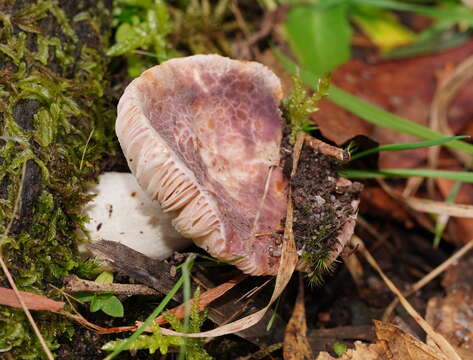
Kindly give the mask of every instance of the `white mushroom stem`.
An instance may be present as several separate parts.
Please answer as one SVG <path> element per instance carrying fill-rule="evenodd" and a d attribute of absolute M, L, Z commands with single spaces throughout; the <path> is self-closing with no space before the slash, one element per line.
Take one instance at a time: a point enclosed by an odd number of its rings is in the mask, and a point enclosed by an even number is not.
<path fill-rule="evenodd" d="M 172 216 L 168 213 L 163 213 L 158 203 L 150 200 L 137 183 L 135 177 L 130 173 L 107 172 L 101 175 L 98 183 L 95 187 L 91 188 L 89 192 L 96 195 L 84 210 L 90 221 L 86 224 L 86 228 L 91 238 L 92 242 L 104 239 L 118 242 L 154 259 L 164 259 L 168 257 L 176 250 L 184 249 L 193 242 L 177 233 L 171 223 Z"/>

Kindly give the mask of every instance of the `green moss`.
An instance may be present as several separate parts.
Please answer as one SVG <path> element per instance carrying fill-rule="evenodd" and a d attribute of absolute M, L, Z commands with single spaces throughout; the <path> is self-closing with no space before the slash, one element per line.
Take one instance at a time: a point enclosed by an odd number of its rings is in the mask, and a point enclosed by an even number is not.
<path fill-rule="evenodd" d="M 306 264 L 308 268 L 308 277 L 311 284 L 316 285 L 320 285 L 323 281 L 324 276 L 331 268 L 330 261 L 330 250 L 325 242 L 327 234 L 327 228 L 325 225 L 321 225 L 314 231 L 310 235 L 307 243 L 302 251 L 301 258 L 304 264 Z"/>
<path fill-rule="evenodd" d="M 168 353 L 170 347 L 180 347 L 184 354 L 186 360 L 208 360 L 212 359 L 203 347 L 205 341 L 201 338 L 188 338 L 173 336 L 163 335 L 157 324 L 153 322 L 151 326 L 152 335 L 140 335 L 137 339 L 126 346 L 125 350 L 148 350 L 151 355 L 158 350 L 163 355 Z M 184 333 L 195 333 L 200 332 L 201 327 L 207 318 L 207 311 L 200 311 L 200 289 L 197 287 L 194 297 L 190 314 L 190 320 L 188 325 L 180 320 L 171 311 L 166 311 L 163 315 L 174 330 Z M 110 341 L 101 348 L 107 351 L 113 351 L 128 339 Z"/>
<path fill-rule="evenodd" d="M 82 264 L 77 253 L 77 244 L 82 240 L 76 231 L 83 226 L 85 219 L 80 209 L 89 199 L 86 190 L 87 184 L 94 181 L 100 169 L 100 160 L 104 154 L 113 151 L 112 134 L 113 112 L 104 94 L 108 83 L 105 78 L 107 59 L 100 49 L 107 46 L 106 22 L 111 16 L 106 8 L 99 6 L 88 12 L 91 1 L 70 2 L 59 5 L 57 1 L 39 0 L 34 2 L 18 1 L 22 5 L 18 10 L 10 0 L 0 6 L 0 242 L 6 262 L 20 289 L 50 296 L 54 296 L 47 284 L 58 284 L 65 275 L 76 271 L 91 273 L 92 266 Z M 43 353 L 21 310 L 0 307 L 0 349 L 12 349 L 11 354 L 18 359 L 36 359 Z M 54 350 L 58 335 L 71 335 L 71 325 L 61 317 L 46 313 L 34 313 L 40 329 Z M 67 6 L 78 14 L 72 19 L 62 7 Z M 79 39 L 79 30 L 87 34 L 85 39 Z M 0 274 L 3 286 L 7 286 L 4 275 Z M 48 28 L 57 29 L 48 37 Z M 16 122 L 21 115 L 25 123 Z M 38 178 L 31 183 L 31 176 Z M 22 199 L 28 193 L 27 200 Z"/>
<path fill-rule="evenodd" d="M 291 130 L 290 139 L 291 144 L 294 144 L 296 139 L 297 134 L 301 131 L 308 133 L 318 128 L 313 123 L 309 117 L 314 112 L 318 111 L 317 105 L 320 100 L 327 95 L 331 77 L 328 75 L 319 78 L 317 88 L 314 94 L 310 96 L 303 84 L 299 74 L 293 76 L 293 88 L 291 93 L 283 102 L 284 116 Z"/>
<path fill-rule="evenodd" d="M 111 56 L 123 55 L 127 61 L 129 77 L 139 76 L 145 69 L 174 57 L 196 54 L 215 53 L 231 55 L 230 43 L 227 39 L 227 34 L 237 29 L 237 24 L 235 20 L 226 18 L 230 11 L 228 0 L 220 0 L 214 5 L 209 2 L 192 0 L 178 6 L 175 2 L 159 0 L 117 0 L 114 9 L 115 43 L 106 53 Z"/>

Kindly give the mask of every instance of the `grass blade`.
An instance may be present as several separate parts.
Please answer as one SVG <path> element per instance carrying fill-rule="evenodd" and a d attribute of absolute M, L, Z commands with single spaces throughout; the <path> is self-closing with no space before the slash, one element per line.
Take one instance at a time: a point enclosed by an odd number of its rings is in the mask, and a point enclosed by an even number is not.
<path fill-rule="evenodd" d="M 378 126 L 414 136 L 422 139 L 431 140 L 441 139 L 447 137 L 446 135 L 401 117 L 388 112 L 379 107 L 369 103 L 332 85 L 329 90 L 328 99 L 347 110 L 367 121 Z M 278 50 L 274 49 L 275 54 L 285 69 L 291 74 L 295 74 L 298 68 L 296 64 Z M 305 69 L 300 69 L 300 74 L 301 78 L 306 85 L 315 90 L 316 85 L 316 81 L 320 74 L 316 74 Z M 459 140 L 454 140 L 445 144 L 445 146 L 466 152 L 467 153 L 473 155 L 473 145 Z"/>
<path fill-rule="evenodd" d="M 366 150 L 352 155 L 350 160 L 354 160 L 374 153 L 385 151 L 397 151 L 417 149 L 422 148 L 444 144 L 454 140 L 469 138 L 469 136 L 452 136 L 445 138 L 412 143 L 392 144 L 383 145 Z"/>
<path fill-rule="evenodd" d="M 167 304 L 173 297 L 184 283 L 184 275 L 181 276 L 172 289 L 168 293 L 152 313 L 148 317 L 138 329 L 124 342 L 116 349 L 103 360 L 110 360 L 119 354 L 130 344 L 137 339 L 154 320 L 164 309 Z"/>
<path fill-rule="evenodd" d="M 455 4 L 441 7 L 427 6 L 421 5 L 395 0 L 352 0 L 354 4 L 365 5 L 392 10 L 413 12 L 434 18 L 455 22 L 466 22 L 471 24 L 473 20 L 473 12 L 471 11 L 465 6 L 461 4 Z"/>
<path fill-rule="evenodd" d="M 433 242 L 433 247 L 438 248 L 441 239 L 448 222 L 449 216 L 445 215 L 439 215 L 437 218 L 434 230 L 434 234 L 435 234 Z M 445 201 L 448 205 L 454 202 L 462 184 L 461 182 L 456 182 L 450 191 L 446 200 Z"/>
<path fill-rule="evenodd" d="M 415 176 L 419 177 L 438 178 L 444 178 L 464 182 L 473 183 L 473 172 L 459 171 L 438 170 L 426 169 L 391 169 L 369 170 L 345 169 L 340 171 L 341 176 L 354 179 L 359 178 L 394 178 L 398 177 L 402 178 Z"/>

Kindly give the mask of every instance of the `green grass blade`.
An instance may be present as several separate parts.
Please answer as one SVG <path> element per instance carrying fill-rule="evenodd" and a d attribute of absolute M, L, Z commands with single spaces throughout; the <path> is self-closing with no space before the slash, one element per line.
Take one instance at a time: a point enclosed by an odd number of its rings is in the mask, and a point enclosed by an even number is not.
<path fill-rule="evenodd" d="M 398 177 L 402 178 L 413 177 L 444 178 L 464 182 L 473 183 L 473 172 L 440 170 L 424 169 L 391 169 L 369 170 L 348 169 L 340 170 L 340 175 L 351 179 L 362 178 L 394 178 Z"/>
<path fill-rule="evenodd" d="M 440 241 L 442 237 L 447 224 L 447 221 L 444 222 L 440 220 L 444 217 L 442 216 L 437 216 L 437 219 L 434 230 L 435 236 L 434 235 L 433 246 L 434 248 L 438 248 Z M 446 200 L 445 199 L 445 203 L 449 204 L 453 203 L 459 191 L 462 184 L 461 182 L 456 182 L 455 184 L 450 191 Z"/>
<path fill-rule="evenodd" d="M 391 144 L 383 145 L 366 150 L 355 154 L 351 156 L 351 161 L 374 153 L 385 151 L 397 151 L 417 149 L 422 148 L 444 144 L 455 140 L 469 138 L 469 136 L 452 136 L 444 138 L 441 139 L 431 140 L 419 142 L 398 144 Z"/>
<path fill-rule="evenodd" d="M 168 293 L 152 313 L 148 317 L 138 329 L 124 342 L 116 349 L 103 360 L 110 360 L 119 354 L 130 344 L 137 339 L 162 311 L 172 298 L 177 292 L 184 283 L 184 277 L 182 274 L 181 276 L 174 286 Z"/>
<path fill-rule="evenodd" d="M 191 307 L 191 302 L 190 304 L 191 296 L 191 285 L 190 270 L 197 255 L 193 254 L 193 255 L 188 256 L 186 260 L 182 269 L 183 283 L 184 310 L 185 314 L 184 319 L 184 332 L 188 333 L 189 329 Z M 187 338 L 184 338 L 184 342 L 180 349 L 178 360 L 184 360 L 186 356 L 187 342 Z"/>
<path fill-rule="evenodd" d="M 454 22 L 466 22 L 471 23 L 473 20 L 473 12 L 467 7 L 461 4 L 439 7 L 419 5 L 402 1 L 392 0 L 351 0 L 355 4 L 372 6 L 392 10 L 413 12 L 434 18 L 446 20 Z"/>
<path fill-rule="evenodd" d="M 422 139 L 433 140 L 445 138 L 447 135 L 441 133 L 401 117 L 388 112 L 379 107 L 369 103 L 332 85 L 329 90 L 328 99 L 347 110 L 367 121 L 378 126 L 414 136 Z M 298 66 L 278 50 L 278 49 L 274 49 L 275 54 L 285 69 L 291 74 L 296 74 Z M 300 74 L 301 78 L 306 85 L 315 90 L 316 85 L 316 81 L 320 74 L 316 74 L 305 69 L 300 69 Z M 466 152 L 467 153 L 473 155 L 473 145 L 459 140 L 455 140 L 445 144 L 445 146 Z"/>

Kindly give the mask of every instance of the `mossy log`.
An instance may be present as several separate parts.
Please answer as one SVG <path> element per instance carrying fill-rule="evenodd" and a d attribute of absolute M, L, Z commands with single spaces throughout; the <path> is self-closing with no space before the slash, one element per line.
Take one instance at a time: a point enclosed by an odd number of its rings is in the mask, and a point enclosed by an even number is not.
<path fill-rule="evenodd" d="M 48 284 L 58 284 L 65 275 L 80 270 L 81 266 L 76 250 L 80 238 L 77 234 L 85 221 L 80 208 L 89 200 L 86 191 L 87 183 L 94 181 L 100 170 L 103 155 L 112 151 L 113 108 L 106 96 L 108 83 L 106 74 L 107 58 L 104 53 L 108 46 L 111 24 L 111 0 L 71 0 L 63 1 L 41 0 L 0 0 L 0 245 L 4 258 L 20 289 L 54 296 Z M 42 353 L 21 311 L 0 306 L 0 351 L 10 350 L 15 358 L 40 358 Z M 71 328 L 58 316 L 35 312 L 35 317 L 48 341 L 54 346 L 56 337 Z M 9 287 L 2 272 L 0 276 L 0 286 Z"/>

